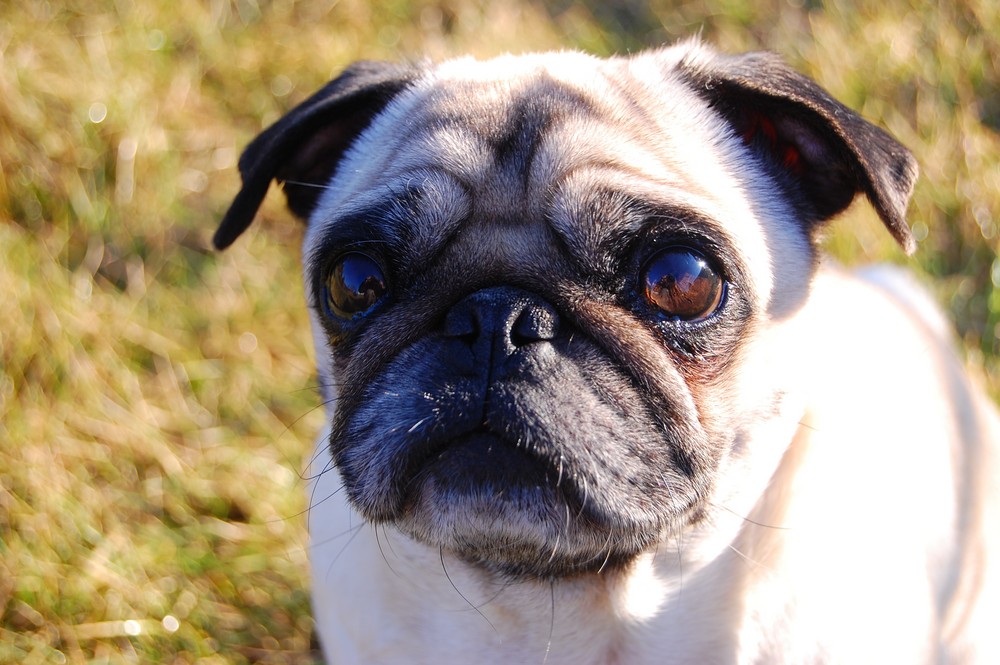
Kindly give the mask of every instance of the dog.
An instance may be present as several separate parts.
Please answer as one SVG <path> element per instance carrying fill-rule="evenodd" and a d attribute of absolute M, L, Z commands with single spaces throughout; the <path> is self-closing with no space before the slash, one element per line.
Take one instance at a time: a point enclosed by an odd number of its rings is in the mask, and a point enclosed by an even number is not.
<path fill-rule="evenodd" d="M 249 227 L 272 181 L 282 182 L 290 210 L 305 221 L 304 279 L 329 425 L 318 441 L 310 491 L 311 566 L 317 631 L 329 663 L 686 663 L 999 663 L 998 458 L 1000 427 L 993 405 L 966 377 L 942 315 L 905 271 L 883 267 L 852 274 L 823 258 L 818 246 L 825 225 L 862 193 L 906 253 L 917 247 L 905 217 L 918 169 L 907 149 L 771 54 L 724 55 L 691 41 L 626 57 L 600 59 L 572 51 L 415 65 L 358 62 L 255 138 L 239 161 L 244 183 L 213 238 L 224 249 Z"/>

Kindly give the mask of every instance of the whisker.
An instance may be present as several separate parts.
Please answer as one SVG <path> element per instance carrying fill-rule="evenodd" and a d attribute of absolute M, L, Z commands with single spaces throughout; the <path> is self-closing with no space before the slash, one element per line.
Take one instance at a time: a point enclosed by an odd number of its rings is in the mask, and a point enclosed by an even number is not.
<path fill-rule="evenodd" d="M 334 497 L 344 489 L 343 484 L 336 490 L 317 502 L 312 501 L 314 497 L 310 496 L 310 503 L 308 507 L 295 513 L 280 517 L 261 521 L 260 524 L 272 524 L 282 522 L 299 517 L 303 515 L 308 515 L 312 509 L 324 503 Z M 308 519 L 307 526 L 308 528 Z"/>
<path fill-rule="evenodd" d="M 802 420 L 797 421 L 797 425 L 801 427 L 809 430 L 815 432 L 821 431 L 820 429 Z"/>
<path fill-rule="evenodd" d="M 684 587 L 684 574 L 682 550 L 681 539 L 679 533 L 675 533 L 675 539 L 677 554 L 677 563 L 679 587 L 678 588 L 678 598 L 682 595 Z"/>
<path fill-rule="evenodd" d="M 311 519 L 312 509 L 317 506 L 321 505 L 345 488 L 343 483 L 332 493 L 317 503 L 316 500 L 316 493 L 320 484 L 317 482 L 313 484 L 310 494 L 309 502 L 305 511 L 307 516 L 306 521 L 307 530 L 311 528 Z M 329 459 L 326 463 L 321 471 L 315 478 L 319 478 L 324 474 L 331 470 L 333 465 L 333 460 Z"/>
<path fill-rule="evenodd" d="M 554 580 L 550 580 L 549 584 L 550 596 L 550 628 L 544 656 L 543 658 L 542 665 L 546 665 L 548 658 L 550 654 L 554 636 L 555 610 L 555 597 L 554 588 L 555 584 Z"/>
<path fill-rule="evenodd" d="M 318 383 L 314 385 L 307 385 L 301 388 L 290 391 L 290 394 L 297 394 L 308 391 L 318 392 L 324 389 L 334 387 L 338 384 L 335 382 L 330 383 Z"/>
<path fill-rule="evenodd" d="M 331 456 L 325 463 L 323 467 L 316 473 L 312 475 L 308 475 L 300 474 L 300 479 L 307 482 L 315 481 L 320 478 L 325 474 L 333 470 L 336 464 Z M 327 451 L 322 450 L 318 450 L 310 459 L 307 468 L 312 467 L 320 457 Z"/>
<path fill-rule="evenodd" d="M 322 547 L 332 543 L 349 534 L 356 534 L 360 529 L 364 527 L 366 523 L 363 523 L 353 526 L 340 533 L 330 537 L 321 541 L 311 541 L 309 545 L 309 549 L 316 547 Z"/>
<path fill-rule="evenodd" d="M 338 488 L 318 501 L 314 501 L 315 497 L 311 495 L 311 501 L 309 507 L 292 516 L 293 517 L 309 513 L 315 508 L 322 505 L 337 495 L 345 489 L 345 487 L 342 483 Z"/>
<path fill-rule="evenodd" d="M 507 580 L 497 586 L 499 587 L 494 595 L 481 603 L 478 607 L 483 608 L 487 606 L 498 598 L 506 590 L 518 583 L 513 580 Z"/>
<path fill-rule="evenodd" d="M 491 628 L 494 632 L 502 641 L 502 637 L 497 629 L 479 608 L 475 605 L 458 589 L 447 570 L 445 563 L 443 552 L 443 547 L 439 547 L 439 555 L 442 569 L 447 579 L 454 590 Z"/>
<path fill-rule="evenodd" d="M 604 547 L 608 550 L 604 560 L 599 568 L 597 572 L 598 575 L 601 574 L 607 565 L 610 559 L 612 551 L 610 546 L 612 538 L 610 531 L 608 537 Z"/>
<path fill-rule="evenodd" d="M 392 566 L 389 562 L 382 547 L 381 539 L 379 536 L 379 525 L 373 525 L 373 530 L 378 548 L 383 560 L 391 572 L 397 577 L 402 577 Z M 384 525 L 383 527 L 383 533 L 384 531 Z"/>
<path fill-rule="evenodd" d="M 408 434 L 411 434 L 422 426 L 426 422 L 432 419 L 432 416 L 427 416 L 422 418 L 410 427 L 407 431 Z"/>
<path fill-rule="evenodd" d="M 325 573 L 327 580 L 338 560 L 349 547 L 365 525 L 365 523 L 362 523 L 357 526 L 350 529 L 327 541 L 317 544 L 320 545 L 324 545 L 338 539 L 347 533 L 351 533 L 350 538 L 338 552 L 331 561 Z M 310 549 L 314 546 L 312 543 Z"/>
<path fill-rule="evenodd" d="M 766 570 L 770 570 L 770 568 L 759 562 L 750 557 L 731 544 L 727 544 L 727 547 L 745 561 L 751 564 L 756 567 L 765 569 Z"/>
<path fill-rule="evenodd" d="M 327 571 L 327 575 L 329 575 L 334 565 L 353 542 L 353 541 L 362 530 L 365 525 L 364 522 L 353 528 L 353 532 L 348 540 L 334 558 Z"/>
<path fill-rule="evenodd" d="M 759 527 L 778 530 L 793 530 L 795 527 L 787 526 L 771 525 L 755 521 L 749 518 L 744 516 L 722 504 L 713 504 L 712 505 L 718 508 L 720 508 L 748 523 Z"/>
<path fill-rule="evenodd" d="M 324 190 L 329 189 L 329 185 L 324 184 L 312 183 L 303 181 L 289 180 L 283 180 L 284 183 L 289 184 L 305 187 L 311 187 L 317 189 L 322 189 Z"/>
<path fill-rule="evenodd" d="M 400 558 L 398 554 L 395 551 L 392 545 L 391 538 L 390 538 L 385 525 L 383 525 L 383 536 L 385 537 L 386 543 L 390 552 L 398 559 Z"/>
<path fill-rule="evenodd" d="M 586 477 L 584 476 L 582 477 L 583 489 L 583 497 L 580 508 L 576 516 L 577 520 L 581 517 L 586 507 L 587 502 L 589 497 L 589 489 Z"/>
<path fill-rule="evenodd" d="M 554 544 L 549 558 L 546 564 L 549 564 L 555 559 L 562 535 L 562 533 L 558 533 Z"/>

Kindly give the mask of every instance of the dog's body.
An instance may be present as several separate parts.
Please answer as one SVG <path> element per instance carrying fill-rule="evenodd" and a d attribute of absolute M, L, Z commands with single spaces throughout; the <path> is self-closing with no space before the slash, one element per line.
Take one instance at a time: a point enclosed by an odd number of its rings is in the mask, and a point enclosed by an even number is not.
<path fill-rule="evenodd" d="M 864 663 L 1000 662 L 990 611 L 999 609 L 997 419 L 986 399 L 970 385 L 951 349 L 947 327 L 919 289 L 891 270 L 858 278 L 820 262 L 814 242 L 818 227 L 863 192 L 901 245 L 914 248 L 904 217 L 916 170 L 905 148 L 766 55 L 724 59 L 693 43 L 630 58 L 603 61 L 568 53 L 411 69 L 368 64 L 354 67 L 257 139 L 241 161 L 245 184 L 215 239 L 223 247 L 247 227 L 272 178 L 284 180 L 291 208 L 310 221 L 305 243 L 306 283 L 332 427 L 318 442 L 310 522 L 316 615 L 322 643 L 331 663 Z"/>

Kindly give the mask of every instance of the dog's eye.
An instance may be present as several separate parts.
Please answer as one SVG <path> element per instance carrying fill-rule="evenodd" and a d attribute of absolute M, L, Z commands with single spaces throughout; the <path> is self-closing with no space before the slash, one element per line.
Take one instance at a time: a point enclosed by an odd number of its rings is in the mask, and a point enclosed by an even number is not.
<path fill-rule="evenodd" d="M 707 318 L 717 309 L 722 299 L 724 288 L 724 281 L 701 254 L 694 250 L 684 247 L 670 247 L 653 256 L 643 271 L 643 289 L 647 300 L 673 319 L 685 321 L 697 321 Z"/>
<path fill-rule="evenodd" d="M 338 318 L 347 319 L 365 314 L 375 306 L 386 294 L 388 290 L 386 279 L 380 266 L 375 260 L 365 254 L 357 252 L 350 252 L 339 258 L 326 280 L 325 289 L 325 303 L 329 314 Z"/>

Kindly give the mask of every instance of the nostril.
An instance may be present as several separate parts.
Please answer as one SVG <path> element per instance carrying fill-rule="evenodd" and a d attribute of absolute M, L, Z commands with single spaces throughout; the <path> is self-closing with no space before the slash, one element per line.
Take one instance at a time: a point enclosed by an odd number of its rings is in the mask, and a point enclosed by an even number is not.
<path fill-rule="evenodd" d="M 511 328 L 510 339 L 515 346 L 521 346 L 540 341 L 553 340 L 559 333 L 559 317 L 553 308 L 546 303 L 529 303 L 524 306 Z"/>
<path fill-rule="evenodd" d="M 475 353 L 488 357 L 505 357 L 522 347 L 537 342 L 554 340 L 560 333 L 561 324 L 558 312 L 552 305 L 536 295 L 508 287 L 494 287 L 473 293 L 454 305 L 445 315 L 442 330 L 443 336 L 470 345 Z"/>

